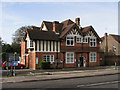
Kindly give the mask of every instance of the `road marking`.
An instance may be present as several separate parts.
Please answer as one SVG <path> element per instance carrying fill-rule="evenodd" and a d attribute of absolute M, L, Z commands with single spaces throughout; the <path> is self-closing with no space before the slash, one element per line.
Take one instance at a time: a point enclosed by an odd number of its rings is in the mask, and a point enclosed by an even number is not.
<path fill-rule="evenodd" d="M 111 82 L 107 82 L 99 83 L 87 84 L 81 85 L 77 85 L 77 87 L 81 87 L 88 86 L 89 87 L 90 86 L 94 86 L 107 84 L 117 83 L 120 82 L 120 81 L 115 81 Z"/>

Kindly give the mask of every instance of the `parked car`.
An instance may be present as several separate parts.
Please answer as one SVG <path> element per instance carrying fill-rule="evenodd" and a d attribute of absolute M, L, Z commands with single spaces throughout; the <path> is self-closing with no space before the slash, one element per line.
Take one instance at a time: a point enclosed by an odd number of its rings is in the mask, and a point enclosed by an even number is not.
<path fill-rule="evenodd" d="M 19 62 L 17 67 L 16 65 L 15 68 L 16 68 L 19 69 L 17 68 L 21 69 L 25 68 L 25 65 L 20 63 Z M 7 61 L 5 61 L 2 65 L 2 69 L 7 69 Z M 12 68 L 10 67 L 14 68 L 14 66 L 11 65 L 11 62 L 8 62 L 8 69 Z"/>

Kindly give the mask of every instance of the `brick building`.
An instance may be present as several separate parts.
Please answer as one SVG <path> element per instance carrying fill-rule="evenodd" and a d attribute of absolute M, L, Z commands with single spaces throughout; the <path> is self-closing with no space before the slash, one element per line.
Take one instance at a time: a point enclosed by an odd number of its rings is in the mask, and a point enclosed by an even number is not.
<path fill-rule="evenodd" d="M 21 40 L 21 62 L 31 69 L 34 69 L 39 68 L 38 65 L 40 61 L 50 61 L 51 63 L 51 67 L 56 67 L 56 62 L 59 62 L 58 67 L 62 67 L 60 68 L 67 67 L 80 67 L 95 66 L 99 66 L 100 64 L 100 59 L 101 57 L 99 49 L 100 47 L 99 43 L 101 39 L 100 38 L 92 26 L 82 27 L 81 28 L 80 22 L 80 18 L 76 18 L 74 23 L 73 21 L 69 19 L 62 22 L 55 21 L 53 22 L 43 21 L 41 27 L 33 27 L 30 29 L 26 30 L 26 32 L 23 40 Z"/>
<path fill-rule="evenodd" d="M 117 64 L 120 64 L 120 35 L 110 34 L 108 35 L 106 32 L 105 35 L 101 38 L 102 42 L 101 43 L 100 48 L 105 54 L 105 65 L 114 65 L 116 61 Z"/>

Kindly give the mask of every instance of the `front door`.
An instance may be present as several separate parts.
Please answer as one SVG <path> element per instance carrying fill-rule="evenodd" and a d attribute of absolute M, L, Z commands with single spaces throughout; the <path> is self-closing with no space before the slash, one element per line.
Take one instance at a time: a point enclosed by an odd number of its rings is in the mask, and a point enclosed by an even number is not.
<path fill-rule="evenodd" d="M 85 57 L 84 56 L 80 56 L 79 59 L 78 67 L 85 67 Z"/>

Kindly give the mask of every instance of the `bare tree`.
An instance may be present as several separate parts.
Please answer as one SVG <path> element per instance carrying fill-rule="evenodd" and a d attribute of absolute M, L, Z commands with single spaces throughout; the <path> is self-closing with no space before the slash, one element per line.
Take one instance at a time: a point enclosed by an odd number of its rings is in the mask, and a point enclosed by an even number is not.
<path fill-rule="evenodd" d="M 20 44 L 21 42 L 21 38 L 22 40 L 25 34 L 25 32 L 26 30 L 31 28 L 33 26 L 22 26 L 21 28 L 17 29 L 13 35 L 13 43 Z"/>

